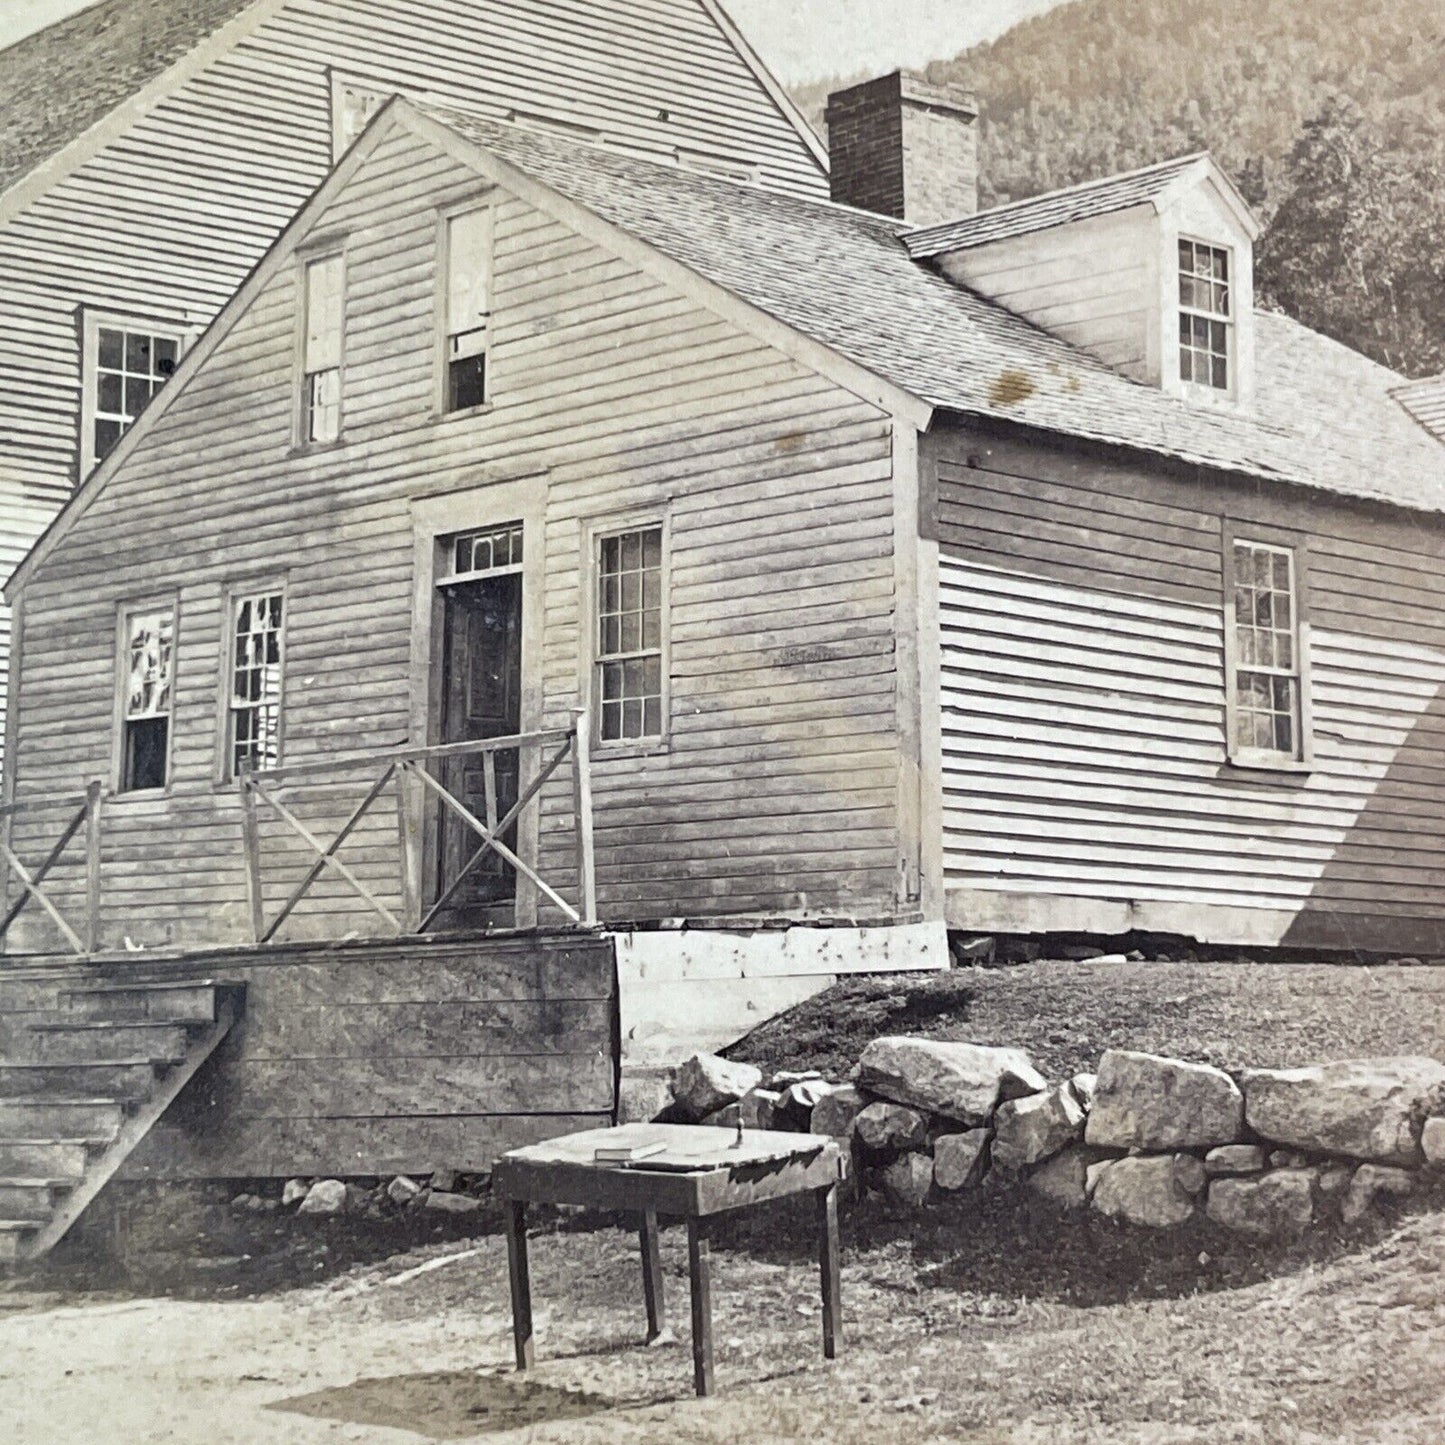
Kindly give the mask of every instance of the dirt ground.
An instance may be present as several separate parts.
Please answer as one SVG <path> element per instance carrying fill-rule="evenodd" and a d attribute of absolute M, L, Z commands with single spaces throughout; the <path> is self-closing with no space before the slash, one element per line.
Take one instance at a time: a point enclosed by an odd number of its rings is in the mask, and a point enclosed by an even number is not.
<path fill-rule="evenodd" d="M 1067 1226 L 1001 1198 L 918 1222 L 889 1216 L 873 1201 L 845 1213 L 845 1346 L 833 1365 L 821 1359 L 816 1275 L 806 1214 L 787 1205 L 724 1232 L 714 1253 L 718 1397 L 692 1399 L 683 1234 L 664 1232 L 664 1257 L 675 1342 L 644 1348 L 639 1270 L 633 1237 L 585 1219 L 543 1231 L 532 1246 L 539 1366 L 526 1382 L 512 1374 L 504 1244 L 495 1233 L 429 1245 L 350 1269 L 318 1285 L 232 1297 L 237 1283 L 217 1279 L 188 1298 L 149 1296 L 142 1280 L 123 1292 L 46 1294 L 44 1278 L 0 1295 L 0 1440 L 193 1443 L 211 1445 L 306 1445 L 320 1441 L 676 1442 L 1008 1442 L 1013 1445 L 1338 1442 L 1437 1445 L 1445 1436 L 1445 1218 L 1427 1209 L 1354 1238 L 1318 1240 L 1272 1258 L 1201 1232 L 1164 1247 L 1103 1224 Z"/>

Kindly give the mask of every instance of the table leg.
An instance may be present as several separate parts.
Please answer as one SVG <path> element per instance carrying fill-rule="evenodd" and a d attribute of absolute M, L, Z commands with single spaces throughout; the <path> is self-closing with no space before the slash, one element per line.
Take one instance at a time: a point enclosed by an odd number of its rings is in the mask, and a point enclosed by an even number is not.
<path fill-rule="evenodd" d="M 526 1206 L 523 1201 L 511 1200 L 504 1203 L 516 1363 L 518 1371 L 530 1370 L 535 1363 L 530 1278 L 526 1229 Z"/>
<path fill-rule="evenodd" d="M 714 1378 L 710 1278 L 710 1251 L 703 1220 L 690 1216 L 687 1223 L 691 1294 L 692 1335 L 695 1389 L 698 1397 L 712 1395 Z"/>
<path fill-rule="evenodd" d="M 648 1330 L 647 1340 L 649 1344 L 658 1339 L 665 1327 L 665 1308 L 657 1213 L 651 1209 L 643 1213 L 639 1229 Z"/>
<path fill-rule="evenodd" d="M 820 1234 L 820 1258 L 822 1293 L 823 1344 L 825 1359 L 836 1358 L 837 1342 L 842 1330 L 841 1311 L 841 1283 L 837 1200 L 839 1187 L 834 1184 L 817 1191 L 816 1195 Z"/>

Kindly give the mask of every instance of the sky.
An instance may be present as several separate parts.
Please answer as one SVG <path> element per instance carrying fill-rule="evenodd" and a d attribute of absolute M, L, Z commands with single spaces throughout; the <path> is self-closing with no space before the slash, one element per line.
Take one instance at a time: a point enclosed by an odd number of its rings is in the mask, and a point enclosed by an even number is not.
<path fill-rule="evenodd" d="M 724 0 L 725 6 L 767 64 L 786 83 L 921 65 L 931 59 L 949 58 L 977 42 L 994 37 L 1019 20 L 1051 8 L 1061 0 Z M 0 0 L 0 47 L 84 7 L 92 0 Z"/>

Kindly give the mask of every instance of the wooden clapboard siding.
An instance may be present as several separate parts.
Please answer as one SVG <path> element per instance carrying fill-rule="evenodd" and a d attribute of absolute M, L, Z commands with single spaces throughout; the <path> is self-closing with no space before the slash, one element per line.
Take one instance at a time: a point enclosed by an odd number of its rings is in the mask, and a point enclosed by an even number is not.
<path fill-rule="evenodd" d="M 108 983 L 206 977 L 246 985 L 242 1019 L 217 1055 L 126 1164 L 127 1177 L 256 1177 L 307 1174 L 363 1175 L 448 1168 L 487 1170 L 500 1153 L 524 1143 L 609 1123 L 614 1116 L 618 1027 L 615 960 L 611 940 L 573 934 L 506 939 L 409 941 L 223 952 L 84 967 L 0 970 L 0 1015 L 15 1029 L 61 1005 L 61 990 L 103 979 Z"/>
<path fill-rule="evenodd" d="M 1347 503 L 1295 489 L 1247 487 L 1204 473 L 1185 478 L 1043 446 L 951 434 L 938 440 L 944 795 L 943 866 L 950 918 L 959 925 L 1114 931 L 1145 927 L 1228 941 L 1420 948 L 1445 925 L 1445 633 L 1444 528 L 1436 520 Z M 1222 554 L 1225 521 L 1246 536 L 1252 526 L 1304 544 L 1315 765 L 1307 774 L 1231 768 L 1226 758 Z"/>
<path fill-rule="evenodd" d="M 0 222 L 0 569 L 7 577 L 77 483 L 81 400 L 79 308 L 90 307 L 203 329 L 331 167 L 331 68 L 385 91 L 402 91 L 504 120 L 519 112 L 582 123 L 616 144 L 668 161 L 682 148 L 736 157 L 756 166 L 765 185 L 823 196 L 828 187 L 820 162 L 706 6 L 693 0 L 504 0 L 484 6 L 421 0 L 292 0 L 176 85 L 93 155 Z M 0 604 L 0 679 L 9 651 L 9 612 Z"/>
<path fill-rule="evenodd" d="M 519 199 L 498 199 L 490 412 L 438 421 L 432 415 L 436 208 L 477 190 L 477 176 L 398 126 L 316 221 L 316 231 L 347 238 L 348 304 L 344 445 L 296 454 L 291 441 L 296 268 L 285 264 L 28 583 L 16 776 L 21 795 L 111 773 L 115 616 L 121 601 L 171 591 L 180 599 L 172 789 L 166 798 L 118 798 L 106 804 L 104 939 L 169 944 L 241 940 L 246 917 L 238 799 L 215 780 L 226 583 L 285 575 L 288 587 L 285 749 L 292 764 L 408 738 L 412 707 L 413 502 L 504 476 L 546 475 L 543 623 L 536 653 L 543 725 L 565 726 L 579 691 L 581 533 L 585 522 L 668 515 L 671 539 L 671 732 L 666 748 L 597 758 L 594 781 L 602 915 L 612 921 L 737 913 L 885 915 L 894 907 L 898 850 L 891 419 Z M 385 900 L 398 899 L 395 811 L 388 801 L 348 843 L 343 856 Z M 295 935 L 328 937 L 381 926 L 339 879 L 325 877 L 294 918 Z M 562 777 L 541 798 L 543 876 L 572 889 L 571 784 Z M 267 906 L 277 908 L 310 861 L 301 842 L 264 817 Z M 316 830 L 338 827 L 367 786 L 360 774 L 295 803 Z M 45 854 L 44 821 L 16 823 L 22 854 Z M 69 859 L 57 873 L 56 897 L 74 900 L 79 868 Z M 14 942 L 54 942 L 30 909 Z"/>

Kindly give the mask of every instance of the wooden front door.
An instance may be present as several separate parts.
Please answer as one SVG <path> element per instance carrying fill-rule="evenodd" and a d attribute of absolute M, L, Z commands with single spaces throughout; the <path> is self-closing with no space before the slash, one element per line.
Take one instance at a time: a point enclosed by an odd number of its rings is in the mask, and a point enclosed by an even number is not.
<path fill-rule="evenodd" d="M 441 743 L 514 736 L 521 732 L 522 571 L 516 570 L 452 583 L 442 587 L 443 605 Z M 484 755 L 476 754 L 448 760 L 441 765 L 441 782 L 479 819 L 490 824 L 502 818 L 515 803 L 519 792 L 519 754 L 515 748 Z M 511 925 L 516 891 L 516 870 L 492 851 L 465 876 L 448 909 L 446 923 L 453 928 Z M 440 819 L 436 898 L 442 897 L 483 842 L 478 834 L 445 806 Z M 488 758 L 496 768 L 492 804 L 488 807 L 486 776 Z M 514 823 L 502 837 L 508 849 L 517 848 L 517 829 Z"/>

